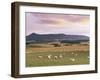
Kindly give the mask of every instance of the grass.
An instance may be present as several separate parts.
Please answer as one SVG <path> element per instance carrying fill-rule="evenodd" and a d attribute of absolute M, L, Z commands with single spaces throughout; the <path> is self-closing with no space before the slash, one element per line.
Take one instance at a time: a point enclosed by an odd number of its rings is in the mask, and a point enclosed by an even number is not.
<path fill-rule="evenodd" d="M 32 47 L 27 46 L 26 49 L 26 67 L 30 67 L 41 66 L 51 66 L 66 65 L 74 65 L 85 64 L 89 64 L 89 57 L 88 59 L 89 55 L 89 46 L 87 45 L 83 45 L 75 44 L 77 45 L 72 45 L 57 47 L 50 46 L 50 47 L 46 47 L 46 43 L 45 45 L 44 43 L 45 46 L 44 47 L 42 43 L 41 45 L 40 43 L 40 45 L 41 46 L 42 45 L 42 47 L 38 47 L 34 47 L 30 46 Z M 49 60 L 48 55 L 51 55 L 51 57 Z M 61 55 L 62 55 L 62 58 L 58 57 Z M 37 45 L 36 44 L 32 44 L 35 45 L 35 46 Z M 57 58 L 54 57 L 57 56 Z M 37 43 L 38 46 L 39 46 L 39 43 L 38 45 Z M 48 46 L 48 43 L 47 45 Z"/>

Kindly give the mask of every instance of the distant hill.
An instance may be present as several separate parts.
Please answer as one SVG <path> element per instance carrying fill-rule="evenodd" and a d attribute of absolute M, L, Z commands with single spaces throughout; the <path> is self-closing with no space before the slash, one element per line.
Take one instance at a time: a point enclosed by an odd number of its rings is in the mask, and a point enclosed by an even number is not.
<path fill-rule="evenodd" d="M 47 42 L 60 41 L 60 42 L 63 41 L 89 41 L 89 37 L 88 36 L 80 35 L 73 35 L 59 34 L 41 34 L 33 33 L 27 36 L 26 37 L 26 42 Z"/>

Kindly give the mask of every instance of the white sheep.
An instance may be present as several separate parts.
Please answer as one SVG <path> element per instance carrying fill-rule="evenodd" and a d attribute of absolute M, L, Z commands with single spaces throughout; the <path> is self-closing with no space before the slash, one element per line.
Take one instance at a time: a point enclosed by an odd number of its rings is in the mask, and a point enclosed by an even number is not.
<path fill-rule="evenodd" d="M 55 59 L 59 58 L 57 57 L 59 56 L 54 56 Z"/>
<path fill-rule="evenodd" d="M 70 60 L 74 62 L 76 60 L 74 58 L 70 58 Z"/>
<path fill-rule="evenodd" d="M 60 53 L 59 58 L 63 58 L 63 54 L 62 56 Z"/>
<path fill-rule="evenodd" d="M 43 58 L 43 56 L 38 56 L 39 58 Z"/>
<path fill-rule="evenodd" d="M 73 51 L 72 54 L 74 54 Z"/>
<path fill-rule="evenodd" d="M 88 60 L 90 58 L 88 55 Z"/>
<path fill-rule="evenodd" d="M 48 59 L 52 59 L 51 58 L 52 55 L 48 55 L 48 57 L 47 55 Z"/>

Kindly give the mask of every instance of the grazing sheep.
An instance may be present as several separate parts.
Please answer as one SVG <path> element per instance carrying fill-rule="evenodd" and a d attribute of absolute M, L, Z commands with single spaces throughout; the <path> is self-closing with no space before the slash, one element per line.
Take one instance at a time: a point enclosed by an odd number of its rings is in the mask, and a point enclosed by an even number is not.
<path fill-rule="evenodd" d="M 73 51 L 72 54 L 74 54 Z"/>
<path fill-rule="evenodd" d="M 48 59 L 52 59 L 51 58 L 52 55 L 48 55 L 48 57 L 47 55 Z"/>
<path fill-rule="evenodd" d="M 74 62 L 76 60 L 74 58 L 70 58 L 70 60 Z"/>
<path fill-rule="evenodd" d="M 55 59 L 59 58 L 57 57 L 59 56 L 54 56 Z"/>
<path fill-rule="evenodd" d="M 90 58 L 88 55 L 88 60 Z"/>
<path fill-rule="evenodd" d="M 43 58 L 43 56 L 38 56 L 39 58 Z"/>
<path fill-rule="evenodd" d="M 63 58 L 63 54 L 62 56 L 60 53 L 59 58 Z"/>

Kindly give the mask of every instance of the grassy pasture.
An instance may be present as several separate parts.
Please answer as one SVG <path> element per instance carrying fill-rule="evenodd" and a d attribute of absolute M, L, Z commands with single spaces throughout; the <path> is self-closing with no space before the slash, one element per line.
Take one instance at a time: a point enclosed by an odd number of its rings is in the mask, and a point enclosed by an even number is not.
<path fill-rule="evenodd" d="M 45 43 L 40 44 L 36 43 L 37 44 L 31 44 L 26 46 L 26 67 L 30 67 L 41 66 L 51 66 L 66 65 L 72 65 L 85 64 L 89 64 L 89 45 L 76 44 L 66 45 L 64 44 L 63 46 L 62 43 L 60 47 L 54 47 L 53 45 Z M 50 56 L 50 58 L 47 57 Z"/>

